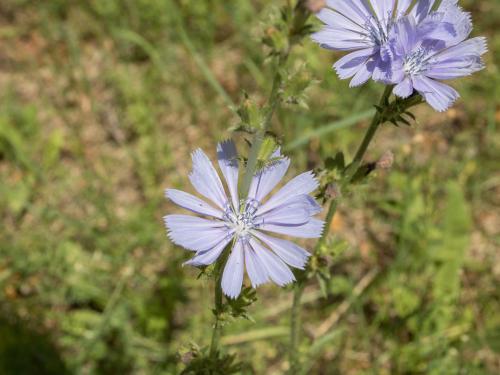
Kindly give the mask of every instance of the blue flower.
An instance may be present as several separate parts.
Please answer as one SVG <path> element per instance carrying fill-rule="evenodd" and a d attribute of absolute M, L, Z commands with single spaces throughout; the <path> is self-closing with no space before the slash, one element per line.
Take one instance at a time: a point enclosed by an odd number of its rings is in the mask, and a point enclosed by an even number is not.
<path fill-rule="evenodd" d="M 344 56 L 334 64 L 334 68 L 341 79 L 352 78 L 349 86 L 354 87 L 363 84 L 371 78 L 378 81 L 383 81 L 390 77 L 392 72 L 392 50 L 389 42 L 390 36 L 395 26 L 401 18 L 409 14 L 415 19 L 416 23 L 421 24 L 419 38 L 434 39 L 449 38 L 449 32 L 454 32 L 452 24 L 443 19 L 437 28 L 437 22 L 449 7 L 455 7 L 458 0 L 443 0 L 436 11 L 432 11 L 435 0 L 420 0 L 411 8 L 412 0 L 326 0 L 327 6 L 316 15 L 325 25 L 322 30 L 313 34 L 312 39 L 326 49 L 345 51 L 354 51 Z"/>
<path fill-rule="evenodd" d="M 304 238 L 316 238 L 321 236 L 324 222 L 313 217 L 322 209 L 309 194 L 316 189 L 318 184 L 312 172 L 303 173 L 290 181 L 270 197 L 265 199 L 283 178 L 290 164 L 290 160 L 280 155 L 279 149 L 272 155 L 279 160 L 255 174 L 250 187 L 248 197 L 240 201 L 238 193 L 239 164 L 235 146 L 231 140 L 217 145 L 218 163 L 224 177 L 229 193 L 229 198 L 218 174 L 206 154 L 200 148 L 192 154 L 193 169 L 189 177 L 195 190 L 211 202 L 208 202 L 188 193 L 172 189 L 166 189 L 166 196 L 176 204 L 204 217 L 185 215 L 167 215 L 164 220 L 168 230 L 168 237 L 176 244 L 195 252 L 195 256 L 185 264 L 196 266 L 210 265 L 215 262 L 230 243 L 232 248 L 222 276 L 222 288 L 226 297 L 235 298 L 240 294 L 245 267 L 253 288 L 271 280 L 282 287 L 296 280 L 289 267 L 304 269 L 310 254 L 305 250 L 291 241 L 271 236 L 267 232 Z"/>
<path fill-rule="evenodd" d="M 415 88 L 436 111 L 445 111 L 459 96 L 458 92 L 451 87 L 436 80 L 447 80 L 467 76 L 484 68 L 481 57 L 487 50 L 486 39 L 482 37 L 467 39 L 472 29 L 472 25 L 469 14 L 462 11 L 458 8 L 450 8 L 447 12 L 443 13 L 441 18 L 434 23 L 431 21 L 425 26 L 435 34 L 439 33 L 441 40 L 420 38 L 421 27 L 411 15 L 403 18 L 395 26 L 390 39 L 391 48 L 393 52 L 391 74 L 384 82 L 395 84 L 393 92 L 397 96 L 405 98 L 411 95 Z M 445 24 L 453 24 L 453 28 L 449 29 Z"/>

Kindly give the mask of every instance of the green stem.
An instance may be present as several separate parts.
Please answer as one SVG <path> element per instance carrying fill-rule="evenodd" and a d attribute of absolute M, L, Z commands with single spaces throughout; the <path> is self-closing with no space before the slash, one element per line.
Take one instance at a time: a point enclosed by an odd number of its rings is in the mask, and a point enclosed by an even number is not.
<path fill-rule="evenodd" d="M 300 302 L 304 289 L 304 283 L 298 282 L 297 283 L 294 289 L 293 302 L 291 310 L 291 320 L 290 339 L 291 339 L 289 352 L 290 370 L 290 374 L 297 374 L 300 370 L 300 360 L 298 351 L 298 347 L 300 343 L 301 335 L 301 315 Z"/>
<path fill-rule="evenodd" d="M 384 121 L 383 116 L 377 111 L 374 116 L 370 125 L 356 153 L 349 169 L 351 173 L 347 173 L 347 177 L 344 181 L 349 184 L 352 178 L 356 173 L 369 146 L 378 128 Z M 386 86 L 386 87 L 382 96 L 379 103 L 379 108 L 383 108 L 389 97 L 392 91 L 393 86 Z"/>
<path fill-rule="evenodd" d="M 279 92 L 282 82 L 282 75 L 279 70 L 279 69 L 286 61 L 288 57 L 288 53 L 279 56 L 275 76 L 273 80 L 273 85 L 269 96 L 267 109 L 260 129 L 254 135 L 244 176 L 242 185 L 241 196 L 247 198 L 253 176 L 255 174 L 257 167 L 259 154 L 274 113 L 279 103 Z"/>
<path fill-rule="evenodd" d="M 280 101 L 280 90 L 283 79 L 282 75 L 283 71 L 281 68 L 287 61 L 292 47 L 296 44 L 304 37 L 303 28 L 311 14 L 306 6 L 306 0 L 299 0 L 294 8 L 291 1 L 287 1 L 286 11 L 288 12 L 287 20 L 289 20 L 288 43 L 287 47 L 282 51 L 278 51 L 279 55 L 274 76 L 273 83 L 266 110 L 261 126 L 254 135 L 245 173 L 242 184 L 241 192 L 241 196 L 247 198 L 252 179 L 257 169 L 259 154 L 274 113 L 278 106 Z"/>
<path fill-rule="evenodd" d="M 299 278 L 294 288 L 293 299 L 293 303 L 291 309 L 291 328 L 290 337 L 291 337 L 289 353 L 290 367 L 290 374 L 300 374 L 300 360 L 298 351 L 298 347 L 300 343 L 301 335 L 301 299 L 305 286 L 305 278 Z M 336 212 L 338 200 L 332 199 L 330 203 L 325 221 L 325 228 L 320 239 L 318 241 L 315 248 L 314 253 L 316 253 L 326 240 L 333 218 Z"/>
<path fill-rule="evenodd" d="M 215 322 L 213 327 L 212 334 L 210 349 L 209 354 L 212 359 L 217 355 L 221 333 L 221 322 L 220 318 L 223 310 L 223 295 L 221 283 L 222 281 L 223 270 L 227 261 L 231 246 L 227 246 L 217 263 L 214 271 L 215 275 L 214 282 L 214 306 Z"/>
<path fill-rule="evenodd" d="M 220 312 L 222 305 L 222 293 L 221 284 L 218 276 L 215 280 L 214 307 L 215 305 L 215 322 L 213 327 L 211 343 L 210 348 L 210 357 L 212 358 L 216 356 L 218 350 L 219 342 L 221 334 L 220 319 Z"/>
<path fill-rule="evenodd" d="M 338 204 L 338 199 L 332 199 L 330 202 L 329 206 L 325 220 L 325 226 L 323 230 L 322 235 L 318 241 L 315 248 L 315 254 L 319 249 L 319 247 L 323 245 L 325 242 L 328 236 L 331 225 L 332 222 L 336 212 Z"/>
<path fill-rule="evenodd" d="M 280 53 L 276 63 L 276 69 L 271 90 L 261 125 L 253 138 L 252 144 L 247 163 L 241 190 L 241 197 L 247 197 L 253 177 L 257 169 L 259 154 L 267 132 L 280 101 L 280 90 L 283 80 L 283 76 L 281 67 L 286 63 L 292 45 L 297 42 L 297 30 L 300 30 L 309 16 L 309 12 L 304 9 L 302 2 L 305 0 L 300 0 L 294 11 L 292 7 L 292 2 L 288 2 L 288 11 L 294 12 L 292 16 L 292 22 L 288 37 L 288 48 Z M 216 273 L 214 302 L 215 306 L 215 323 L 213 329 L 210 350 L 210 356 L 213 357 L 217 354 L 221 333 L 221 324 L 220 317 L 223 309 L 221 284 L 222 272 L 230 251 L 230 246 L 224 252 L 222 259 L 217 262 L 215 273 Z"/>
<path fill-rule="evenodd" d="M 300 300 L 302 296 L 305 285 L 306 277 L 298 279 L 294 289 L 294 294 L 291 312 L 291 339 L 289 352 L 290 368 L 291 375 L 300 374 L 300 359 L 298 353 L 298 347 L 300 343 L 301 329 L 301 307 Z M 342 185 L 350 183 L 352 178 L 356 173 L 367 150 L 378 128 L 383 121 L 383 116 L 377 111 L 373 117 L 372 121 L 367 131 L 343 180 Z M 331 199 L 325 220 L 325 226 L 322 235 L 315 246 L 314 253 L 318 252 L 320 247 L 324 244 L 328 236 L 332 222 L 336 212 L 338 204 L 338 199 Z M 392 90 L 392 86 L 387 86 L 381 98 L 379 106 L 384 108 Z"/>

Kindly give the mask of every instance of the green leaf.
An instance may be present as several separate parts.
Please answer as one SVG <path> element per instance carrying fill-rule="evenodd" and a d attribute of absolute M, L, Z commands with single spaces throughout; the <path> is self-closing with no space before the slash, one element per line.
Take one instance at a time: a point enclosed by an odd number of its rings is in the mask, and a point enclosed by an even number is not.
<path fill-rule="evenodd" d="M 272 153 L 276 150 L 277 146 L 277 144 L 273 137 L 266 137 L 263 142 L 261 148 L 259 152 L 258 159 L 261 163 L 265 163 L 267 161 L 271 159 L 271 157 Z"/>
<path fill-rule="evenodd" d="M 330 157 L 328 157 L 325 161 L 325 168 L 331 171 L 337 169 L 335 170 L 343 171 L 345 168 L 345 158 L 343 152 L 337 152 L 337 153 L 334 158 Z"/>
<path fill-rule="evenodd" d="M 460 271 L 463 265 L 466 250 L 469 246 L 470 238 L 471 219 L 468 206 L 460 186 L 455 182 L 449 182 L 446 187 L 447 193 L 447 202 L 444 211 L 443 221 L 439 240 L 430 248 L 430 253 L 438 260 L 442 262 L 435 277 L 434 284 L 435 285 L 434 292 L 435 297 L 448 299 L 457 297 L 460 285 Z"/>

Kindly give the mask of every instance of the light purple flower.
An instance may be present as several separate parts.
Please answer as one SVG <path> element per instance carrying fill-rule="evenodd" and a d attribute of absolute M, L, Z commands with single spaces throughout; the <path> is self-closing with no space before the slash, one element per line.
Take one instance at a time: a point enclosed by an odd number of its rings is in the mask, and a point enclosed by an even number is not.
<path fill-rule="evenodd" d="M 211 202 L 208 202 L 188 193 L 172 189 L 166 189 L 166 196 L 176 204 L 204 217 L 185 215 L 168 215 L 164 218 L 169 238 L 176 244 L 195 252 L 195 256 L 185 264 L 196 266 L 210 265 L 216 261 L 228 244 L 232 243 L 232 248 L 222 276 L 222 288 L 226 297 L 235 298 L 240 294 L 243 281 L 245 267 L 252 285 L 256 287 L 271 280 L 282 287 L 296 280 L 289 267 L 304 269 L 310 254 L 301 247 L 290 241 L 269 235 L 268 232 L 284 235 L 305 238 L 316 238 L 321 236 L 324 222 L 313 217 L 322 209 L 309 194 L 317 188 L 318 184 L 312 172 L 303 173 L 290 181 L 270 197 L 265 199 L 283 178 L 290 164 L 290 160 L 280 155 L 279 149 L 272 155 L 279 160 L 254 175 L 247 199 L 240 200 L 238 193 L 239 164 L 235 146 L 231 140 L 217 145 L 218 163 L 224 177 L 229 193 L 229 198 L 217 172 L 204 152 L 200 148 L 192 154 L 193 168 L 189 178 L 196 191 Z"/>
<path fill-rule="evenodd" d="M 453 23 L 454 32 L 450 33 L 448 38 L 438 41 L 419 38 L 420 27 L 414 17 L 410 15 L 400 20 L 395 26 L 391 38 L 391 48 L 393 52 L 392 75 L 386 82 L 396 84 L 392 93 L 400 97 L 405 98 L 411 95 L 414 89 L 421 94 L 430 105 L 438 111 L 445 111 L 459 96 L 458 92 L 451 87 L 438 81 L 457 78 L 469 75 L 480 70 L 484 67 L 481 57 L 487 50 L 486 39 L 482 37 L 467 39 L 472 29 L 470 15 L 457 8 L 450 8 L 439 22 Z M 433 32 L 440 33 L 443 37 L 447 32 L 444 27 L 440 32 L 435 26 Z"/>
<path fill-rule="evenodd" d="M 443 16 L 447 8 L 456 6 L 457 0 L 445 0 L 441 2 L 437 10 L 433 11 L 434 0 L 420 0 L 411 8 L 412 0 L 326 0 L 327 6 L 316 15 L 325 25 L 323 29 L 313 34 L 312 39 L 324 48 L 342 51 L 354 51 L 339 59 L 333 66 L 340 78 L 345 79 L 352 78 L 349 86 L 354 87 L 363 84 L 371 78 L 378 81 L 386 80 L 392 73 L 392 52 L 388 41 L 395 24 L 403 17 L 408 14 L 412 15 L 418 24 L 422 25 L 419 37 L 423 39 L 432 39 L 449 38 L 448 32 L 453 32 L 453 25 L 444 21 Z M 442 20 L 438 24 L 436 20 Z"/>

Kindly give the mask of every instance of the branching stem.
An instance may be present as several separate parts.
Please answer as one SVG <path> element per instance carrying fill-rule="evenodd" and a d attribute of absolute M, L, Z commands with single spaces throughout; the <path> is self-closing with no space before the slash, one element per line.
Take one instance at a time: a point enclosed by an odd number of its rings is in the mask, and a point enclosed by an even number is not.
<path fill-rule="evenodd" d="M 300 355 L 298 351 L 298 347 L 300 343 L 301 329 L 301 306 L 300 301 L 305 285 L 306 277 L 300 277 L 297 282 L 294 289 L 294 295 L 291 313 L 291 338 L 289 351 L 290 369 L 290 373 L 294 375 L 300 373 Z M 385 120 L 378 110 L 374 116 L 369 127 L 366 132 L 352 162 L 348 168 L 342 182 L 343 186 L 349 184 L 359 168 L 363 158 L 378 128 Z M 328 237 L 331 225 L 337 209 L 338 199 L 331 199 L 325 220 L 325 226 L 321 237 L 317 243 L 314 252 L 316 253 L 325 242 Z M 381 108 L 385 107 L 392 90 L 392 86 L 387 86 L 381 98 L 379 106 Z"/>
<path fill-rule="evenodd" d="M 250 187 L 252 179 L 257 169 L 259 153 L 270 125 L 273 116 L 279 103 L 280 97 L 280 89 L 282 82 L 282 74 L 280 71 L 280 67 L 285 64 L 288 57 L 288 51 L 286 54 L 280 55 L 277 64 L 276 72 L 273 81 L 273 85 L 269 96 L 268 103 L 263 121 L 260 127 L 253 137 L 252 144 L 249 155 L 243 180 L 241 194 L 242 197 L 247 197 Z"/>

